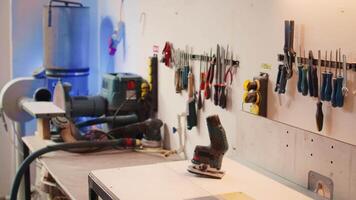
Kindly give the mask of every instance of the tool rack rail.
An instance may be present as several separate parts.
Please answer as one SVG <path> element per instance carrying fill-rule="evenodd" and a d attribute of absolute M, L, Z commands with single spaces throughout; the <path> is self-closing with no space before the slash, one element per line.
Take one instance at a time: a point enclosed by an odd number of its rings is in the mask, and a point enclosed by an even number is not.
<path fill-rule="evenodd" d="M 328 65 L 328 67 L 335 68 L 336 64 L 336 62 L 334 61 L 329 61 L 321 60 L 321 66 L 326 66 L 327 63 Z M 353 69 L 351 70 L 356 71 L 356 63 L 346 63 L 347 69 Z M 299 57 L 298 56 L 300 62 L 304 63 L 308 63 L 309 58 Z M 278 57 L 278 61 L 283 62 L 284 60 L 284 56 L 283 54 L 279 54 Z M 318 59 L 313 59 L 313 65 L 318 65 Z M 293 63 L 295 63 L 295 57 L 293 57 L 292 60 Z M 342 64 L 342 62 L 339 62 L 339 64 Z M 331 66 L 330 64 L 331 62 Z"/>
<path fill-rule="evenodd" d="M 190 54 L 190 58 L 193 60 L 198 60 L 205 59 L 209 61 L 210 61 L 215 57 L 206 56 L 204 55 Z M 238 67 L 239 67 L 240 62 L 237 60 L 232 60 L 232 64 L 233 66 L 237 68 Z M 225 59 L 225 64 L 229 64 L 231 61 L 230 59 Z"/>

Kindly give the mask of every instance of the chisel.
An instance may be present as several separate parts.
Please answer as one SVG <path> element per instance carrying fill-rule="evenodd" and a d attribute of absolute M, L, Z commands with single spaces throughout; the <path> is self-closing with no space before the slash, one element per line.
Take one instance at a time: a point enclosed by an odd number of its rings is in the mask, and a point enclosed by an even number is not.
<path fill-rule="evenodd" d="M 326 65 L 325 63 L 324 65 L 324 71 L 323 71 L 321 76 L 319 77 L 322 78 L 322 83 L 320 91 L 320 99 L 323 101 L 325 101 L 325 91 L 327 78 Z M 327 50 L 325 53 L 325 62 L 326 63 L 327 59 Z M 321 68 L 320 69 L 321 71 Z"/>
<path fill-rule="evenodd" d="M 316 122 L 318 131 L 321 131 L 323 127 L 323 122 L 324 114 L 323 116 L 322 105 L 321 98 L 322 97 L 318 96 L 317 108 L 316 115 Z M 317 72 L 319 67 L 319 77 L 321 77 L 321 52 L 319 49 L 318 54 L 318 65 L 317 70 Z M 319 85 L 321 85 L 320 83 Z"/>
<path fill-rule="evenodd" d="M 302 62 L 303 67 L 302 72 L 302 76 L 301 85 L 302 95 L 305 96 L 308 94 L 308 89 L 309 91 L 308 84 L 308 68 L 306 64 L 307 63 Z M 306 58 L 305 55 L 305 49 L 303 52 L 303 57 Z"/>
<path fill-rule="evenodd" d="M 337 83 L 337 74 L 338 60 L 337 62 L 338 58 L 338 50 L 336 50 L 336 55 L 335 64 L 334 68 L 335 66 L 335 75 L 333 79 L 332 80 L 333 89 L 331 97 L 331 103 L 333 107 L 337 107 L 336 95 L 338 86 Z"/>
<path fill-rule="evenodd" d="M 324 91 L 325 93 L 324 98 L 325 96 L 325 101 L 329 101 L 331 100 L 332 88 L 333 73 L 331 71 L 331 64 L 332 54 L 332 50 L 330 53 L 329 60 L 330 58 L 329 63 L 326 59 L 326 62 L 329 68 L 328 67 L 328 72 L 326 74 L 326 84 L 325 89 Z"/>

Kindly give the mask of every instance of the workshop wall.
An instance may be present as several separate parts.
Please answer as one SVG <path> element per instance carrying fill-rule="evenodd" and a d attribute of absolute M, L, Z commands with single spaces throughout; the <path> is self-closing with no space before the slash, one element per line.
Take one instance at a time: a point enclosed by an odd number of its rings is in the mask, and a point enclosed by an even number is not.
<path fill-rule="evenodd" d="M 194 49 L 194 53 L 198 54 L 216 47 L 217 43 L 230 45 L 240 61 L 237 78 L 233 84 L 228 109 L 224 110 L 214 106 L 210 101 L 206 103 L 205 110 L 199 114 L 199 126 L 188 132 L 187 139 L 187 154 L 191 158 L 195 144 L 209 144 L 209 139 L 204 117 L 218 113 L 229 138 L 230 146 L 229 156 L 241 157 L 264 168 L 305 187 L 307 183 L 307 172 L 312 169 L 333 178 L 335 185 L 335 199 L 349 199 L 356 194 L 355 150 L 356 138 L 354 131 L 356 124 L 351 122 L 356 118 L 354 94 L 350 93 L 346 99 L 344 108 L 332 109 L 329 103 L 324 103 L 324 114 L 325 118 L 324 129 L 321 133 L 317 133 L 315 123 L 316 99 L 301 96 L 296 90 L 296 76 L 288 82 L 287 93 L 280 96 L 273 92 L 278 68 L 277 54 L 283 53 L 284 33 L 284 20 L 293 18 L 296 22 L 296 41 L 307 50 L 313 50 L 315 55 L 318 50 L 335 50 L 340 47 L 350 61 L 355 60 L 356 43 L 350 42 L 355 28 L 351 25 L 356 16 L 353 11 L 356 7 L 356 3 L 351 0 L 338 1 L 276 0 L 267 1 L 247 0 L 228 0 L 220 1 L 214 0 L 178 1 L 153 0 L 140 2 L 140 16 L 144 15 L 144 19 L 140 21 L 140 55 L 144 58 L 152 55 L 152 45 L 159 45 L 161 51 L 166 40 L 172 42 L 175 48 L 184 49 L 187 44 Z M 161 64 L 159 68 L 159 109 L 158 116 L 166 122 L 165 132 L 171 139 L 172 148 L 178 147 L 178 136 L 172 133 L 172 127 L 177 126 L 177 115 L 186 111 L 187 93 L 176 94 L 174 87 L 174 71 Z M 261 71 L 271 74 L 268 95 L 268 116 L 270 120 L 254 116 L 241 111 L 242 85 L 243 81 L 257 75 Z M 354 72 L 350 72 L 348 78 L 350 91 L 354 90 L 352 84 L 355 80 Z M 143 69 L 139 72 L 144 75 L 145 60 L 140 59 L 139 64 Z M 194 66 L 195 75 L 200 70 L 198 61 Z M 271 69 L 262 68 L 265 64 L 270 65 Z M 333 24 L 337 24 L 337 30 Z"/>
<path fill-rule="evenodd" d="M 10 29 L 11 25 L 11 0 L 4 0 L 0 2 L 0 25 L 1 29 L 0 46 L 0 89 L 4 86 L 6 82 L 10 80 L 11 76 L 11 33 Z M 0 121 L 0 133 L 1 137 L 0 142 L 0 165 L 1 163 L 0 172 L 0 198 L 6 195 L 10 189 L 10 185 L 14 174 L 14 151 L 10 150 L 12 145 L 10 141 L 14 138 L 10 134 L 6 132 L 4 127 Z"/>

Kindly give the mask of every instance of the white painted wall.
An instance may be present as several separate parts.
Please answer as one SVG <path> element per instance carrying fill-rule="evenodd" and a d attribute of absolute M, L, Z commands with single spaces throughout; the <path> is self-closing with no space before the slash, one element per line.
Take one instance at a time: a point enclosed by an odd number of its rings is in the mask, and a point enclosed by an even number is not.
<path fill-rule="evenodd" d="M 355 60 L 356 43 L 352 42 L 355 29 L 352 25 L 356 15 L 353 11 L 356 7 L 356 2 L 349 0 L 340 1 L 274 0 L 267 1 L 257 0 L 146 0 L 140 2 L 140 13 L 131 13 L 125 17 L 132 20 L 126 25 L 134 30 L 139 22 L 139 58 L 137 62 L 140 74 L 146 77 L 146 58 L 152 55 L 152 45 L 159 45 L 162 50 L 165 41 L 172 41 L 176 48 L 183 48 L 187 45 L 193 47 L 195 53 L 201 53 L 220 43 L 224 45 L 229 44 L 237 54 L 241 64 L 232 89 L 231 99 L 228 110 L 221 110 L 208 101 L 204 112 L 200 113 L 199 126 L 188 133 L 188 154 L 191 158 L 195 144 L 209 144 L 206 125 L 204 121 L 205 117 L 212 114 L 219 114 L 228 136 L 231 148 L 229 154 L 233 157 L 237 156 L 245 159 L 305 187 L 307 182 L 307 171 L 315 170 L 333 178 L 335 185 L 335 199 L 351 199 L 356 193 L 355 151 L 356 139 L 354 132 L 356 125 L 352 123 L 356 116 L 354 94 L 347 97 L 344 109 L 332 109 L 329 103 L 324 103 L 325 124 L 322 133 L 316 133 L 315 118 L 316 100 L 296 93 L 296 76 L 289 82 L 287 94 L 279 96 L 273 92 L 278 67 L 277 54 L 283 53 L 284 31 L 284 19 L 292 19 L 296 20 L 296 47 L 300 44 L 307 50 L 312 49 L 316 55 L 318 49 L 331 51 L 341 47 L 351 62 Z M 181 95 L 174 93 L 174 71 L 160 64 L 159 71 L 159 109 L 158 116 L 166 122 L 173 149 L 178 146 L 177 136 L 172 133 L 172 127 L 176 125 L 176 115 L 186 110 L 186 92 Z M 249 115 L 241 111 L 242 86 L 243 80 L 250 79 L 261 71 L 270 73 L 268 116 L 273 121 Z M 355 90 L 352 83 L 356 78 L 352 71 L 348 76 L 350 91 Z M 272 70 L 260 69 L 263 62 L 272 65 Z M 137 69 L 128 62 L 124 64 L 126 69 L 135 71 Z M 143 12 L 146 16 L 145 25 L 138 19 Z M 194 71 L 198 72 L 199 63 L 195 63 Z M 130 2 L 126 2 L 127 7 L 134 6 Z M 325 136 L 321 137 L 310 132 Z M 338 147 L 334 150 L 331 146 Z M 312 138 L 315 142 L 311 143 Z"/>
<path fill-rule="evenodd" d="M 11 55 L 11 0 L 4 0 L 0 2 L 0 25 L 1 29 L 0 40 L 0 88 L 2 88 L 6 82 L 10 80 L 11 76 L 11 62 L 12 64 Z M 7 195 L 10 189 L 10 186 L 14 172 L 14 154 L 11 148 L 12 144 L 11 143 L 9 134 L 5 132 L 4 127 L 2 121 L 0 123 L 0 167 L 0 197 Z"/>

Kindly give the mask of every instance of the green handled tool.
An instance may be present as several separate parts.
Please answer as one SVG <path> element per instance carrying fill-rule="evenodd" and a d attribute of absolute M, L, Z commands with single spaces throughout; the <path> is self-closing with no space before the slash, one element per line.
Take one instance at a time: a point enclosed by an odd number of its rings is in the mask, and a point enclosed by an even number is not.
<path fill-rule="evenodd" d="M 316 115 L 316 122 L 318 131 L 321 131 L 323 127 L 323 122 L 324 114 L 323 116 L 322 105 L 321 98 L 322 97 L 318 96 L 317 108 Z M 321 75 L 321 52 L 319 49 L 318 54 L 318 62 L 319 74 L 319 78 Z M 319 85 L 321 85 L 320 83 Z"/>

